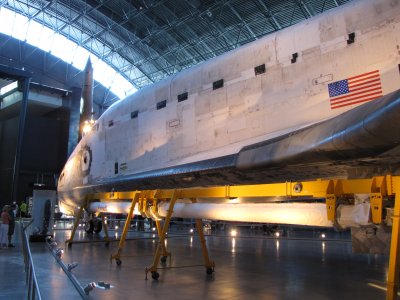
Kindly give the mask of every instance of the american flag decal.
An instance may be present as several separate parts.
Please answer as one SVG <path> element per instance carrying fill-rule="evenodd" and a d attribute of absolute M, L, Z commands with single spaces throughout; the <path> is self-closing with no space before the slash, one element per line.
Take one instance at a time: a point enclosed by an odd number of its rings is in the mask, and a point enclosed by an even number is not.
<path fill-rule="evenodd" d="M 330 99 L 331 109 L 334 109 L 355 104 L 357 104 L 373 100 L 378 98 L 382 96 L 382 89 L 380 76 L 379 69 L 371 72 L 366 73 L 328 84 L 328 88 Z"/>

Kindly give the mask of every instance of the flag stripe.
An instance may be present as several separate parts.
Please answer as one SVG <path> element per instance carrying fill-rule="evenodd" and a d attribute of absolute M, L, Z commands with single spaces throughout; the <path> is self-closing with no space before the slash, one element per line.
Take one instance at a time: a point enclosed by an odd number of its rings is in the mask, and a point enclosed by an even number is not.
<path fill-rule="evenodd" d="M 356 85 L 352 85 L 352 91 L 361 90 L 363 85 L 368 84 L 370 85 L 368 86 L 377 86 L 377 85 L 381 86 L 380 80 L 379 78 L 374 80 L 373 80 L 365 82 L 365 83 L 358 84 Z M 357 87 L 359 89 L 353 89 Z M 375 84 L 370 84 L 371 83 L 375 83 Z M 378 82 L 376 83 L 374 82 Z M 359 88 L 360 86 L 361 88 Z"/>
<path fill-rule="evenodd" d="M 349 103 L 348 103 L 341 105 L 332 105 L 331 108 L 334 109 L 350 105 L 357 104 L 364 102 L 368 102 L 369 101 L 374 100 L 380 97 L 381 96 L 375 97 L 377 96 L 373 97 L 372 97 L 357 101 Z"/>
<path fill-rule="evenodd" d="M 379 75 L 372 75 L 374 76 L 369 76 L 361 79 L 355 80 L 351 80 L 353 81 L 348 80 L 349 82 L 349 84 L 357 83 L 358 82 L 362 82 L 366 80 L 367 79 L 379 78 Z"/>
<path fill-rule="evenodd" d="M 348 98 L 354 98 L 352 97 L 359 98 L 355 96 L 358 96 L 367 93 L 375 91 L 379 91 L 382 92 L 381 89 L 380 85 L 379 87 L 373 88 L 374 89 L 363 90 L 359 92 L 346 95 L 338 97 L 335 97 L 337 98 L 331 100 L 331 102 L 335 102 L 339 100 L 342 100 Z"/>
<path fill-rule="evenodd" d="M 366 97 L 374 96 L 378 96 L 379 97 L 382 93 L 382 91 L 377 91 L 379 92 L 371 93 L 367 94 L 360 97 L 359 96 L 355 97 L 347 98 L 348 99 L 343 99 L 340 101 L 332 101 L 331 104 L 333 105 L 337 105 L 335 104 L 349 102 L 359 99 L 362 99 Z"/>
<path fill-rule="evenodd" d="M 379 70 L 372 71 L 328 84 L 328 93 L 329 91 L 331 109 L 334 109 L 342 107 L 356 104 L 373 100 L 380 97 L 383 93 Z"/>
<path fill-rule="evenodd" d="M 376 71 L 373 71 L 359 75 L 352 77 L 348 78 L 348 80 L 351 80 L 365 76 L 367 76 L 373 74 L 379 74 L 379 70 L 374 70 Z"/>

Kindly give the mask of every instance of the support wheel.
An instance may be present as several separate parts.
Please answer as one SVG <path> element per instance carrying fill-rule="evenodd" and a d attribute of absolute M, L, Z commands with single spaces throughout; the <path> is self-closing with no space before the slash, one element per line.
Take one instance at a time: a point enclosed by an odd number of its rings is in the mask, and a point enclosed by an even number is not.
<path fill-rule="evenodd" d="M 87 233 L 92 234 L 94 229 L 94 224 L 93 220 L 90 220 L 86 221 L 84 225 L 84 229 L 86 232 Z"/>
<path fill-rule="evenodd" d="M 116 264 L 119 266 L 121 266 L 122 262 L 121 260 L 117 258 L 116 260 Z"/>
<path fill-rule="evenodd" d="M 155 272 L 151 272 L 151 277 L 152 275 L 153 280 L 158 280 L 159 276 L 159 273 L 154 271 Z"/>
<path fill-rule="evenodd" d="M 100 219 L 96 218 L 93 221 L 93 229 L 94 233 L 100 233 L 102 230 L 102 223 Z"/>
<path fill-rule="evenodd" d="M 161 259 L 161 263 L 165 264 L 167 260 L 167 256 L 162 256 Z"/>
<path fill-rule="evenodd" d="M 214 271 L 212 267 L 211 269 L 210 267 L 206 269 L 206 271 L 207 275 L 211 275 Z"/>

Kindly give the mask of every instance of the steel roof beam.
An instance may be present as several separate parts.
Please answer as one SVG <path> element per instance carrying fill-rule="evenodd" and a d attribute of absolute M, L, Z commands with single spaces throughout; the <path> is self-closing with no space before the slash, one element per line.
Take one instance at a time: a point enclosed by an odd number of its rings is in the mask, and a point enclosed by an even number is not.
<path fill-rule="evenodd" d="M 273 27 L 274 27 L 275 31 L 282 29 L 282 27 L 278 21 L 276 19 L 272 12 L 263 1 L 264 0 L 255 0 L 256 4 L 258 3 L 262 8 L 261 12 L 262 12 L 267 19 L 268 20 L 269 20 Z"/>
<path fill-rule="evenodd" d="M 300 8 L 305 18 L 307 19 L 315 15 L 315 12 L 312 7 L 310 7 L 302 0 L 294 0 L 294 3 L 298 5 Z"/>
<path fill-rule="evenodd" d="M 257 39 L 257 37 L 251 29 L 248 24 L 241 16 L 234 7 L 233 8 L 229 1 L 227 4 L 227 5 L 233 13 L 243 25 L 250 34 L 254 39 Z M 239 35 L 240 37 L 240 34 Z"/>

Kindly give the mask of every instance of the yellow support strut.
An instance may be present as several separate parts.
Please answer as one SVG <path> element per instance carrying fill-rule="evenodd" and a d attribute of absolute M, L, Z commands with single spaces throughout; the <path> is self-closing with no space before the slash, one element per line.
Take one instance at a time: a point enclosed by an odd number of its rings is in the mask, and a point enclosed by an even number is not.
<path fill-rule="evenodd" d="M 71 247 L 72 245 L 74 236 L 77 228 L 82 217 L 83 209 L 84 211 L 84 206 L 81 206 L 80 208 L 77 216 L 75 216 L 75 219 L 74 224 L 70 238 L 65 241 L 65 244 L 69 246 L 67 247 Z"/>
<path fill-rule="evenodd" d="M 400 221 L 400 177 L 393 178 L 395 198 L 395 202 L 393 215 L 391 245 L 390 252 L 389 265 L 387 285 L 387 300 L 392 300 L 397 299 L 398 284 L 399 276 L 399 243 Z"/>
<path fill-rule="evenodd" d="M 118 266 L 120 266 L 122 262 L 120 258 L 120 255 L 124 246 L 127 234 L 135 207 L 139 200 L 139 196 L 142 194 L 138 191 L 136 191 L 133 196 L 132 202 L 129 213 L 126 220 L 121 238 L 119 244 L 118 249 L 116 254 L 112 255 L 111 254 L 110 260 L 115 259 Z"/>
<path fill-rule="evenodd" d="M 101 218 L 102 223 L 105 235 L 106 246 L 108 246 L 110 241 L 108 233 L 108 228 L 106 220 L 105 222 L 105 217 L 103 213 L 100 213 L 99 217 Z"/>
<path fill-rule="evenodd" d="M 262 197 L 273 196 L 326 198 L 327 218 L 335 222 L 335 209 L 340 198 L 349 195 L 369 193 L 371 198 L 372 221 L 377 224 L 382 223 L 384 197 L 395 197 L 395 202 L 393 214 L 391 246 L 387 284 L 387 299 L 397 299 L 399 264 L 400 206 L 400 176 L 385 175 L 372 178 L 362 179 L 318 180 L 278 183 L 250 185 L 227 186 L 183 189 L 175 190 L 171 189 L 148 191 L 148 199 L 155 199 L 155 203 L 161 201 L 171 200 L 162 230 L 160 221 L 156 221 L 159 234 L 159 242 L 152 266 L 146 269 L 146 275 L 150 271 L 154 279 L 158 279 L 157 266 L 160 260 L 160 256 L 166 253 L 165 246 L 165 237 L 177 198 L 191 198 L 206 197 L 218 199 L 245 197 Z M 105 193 L 89 195 L 92 199 L 102 199 L 106 201 L 116 199 L 131 199 L 134 194 L 136 200 L 139 192 L 125 192 Z M 83 208 L 81 208 L 78 218 L 75 223 L 71 237 L 66 243 L 72 242 Z M 213 263 L 208 258 L 208 254 L 205 249 L 204 255 L 206 267 L 213 267 Z M 121 239 L 118 254 L 113 258 L 118 258 L 125 238 Z M 200 235 L 202 226 L 196 222 Z"/>
<path fill-rule="evenodd" d="M 167 250 L 164 242 L 161 246 L 162 246 L 162 252 L 161 259 L 161 263 L 165 263 L 168 256 L 169 257 L 171 258 L 171 253 L 167 251 Z M 156 227 L 159 238 L 160 237 L 162 233 L 162 225 L 160 220 L 159 219 L 155 219 Z M 156 191 L 154 195 L 153 202 L 152 210 L 155 215 L 157 208 L 157 206 L 156 205 L 158 200 L 157 197 L 157 196 L 159 193 L 159 191 Z"/>
<path fill-rule="evenodd" d="M 215 263 L 209 259 L 208 250 L 207 251 L 206 241 L 204 237 L 203 229 L 202 224 L 202 220 L 200 219 L 196 219 L 196 225 L 200 240 L 202 249 L 202 252 L 204 260 L 206 271 L 207 274 L 211 275 L 214 271 Z"/>
<path fill-rule="evenodd" d="M 176 201 L 178 197 L 176 191 L 174 191 L 171 197 L 169 207 L 164 221 L 163 228 L 159 237 L 159 241 L 155 255 L 153 260 L 153 264 L 149 267 L 145 269 L 146 276 L 145 279 L 147 279 L 147 275 L 150 271 L 154 280 L 158 280 L 159 276 L 159 274 L 157 271 L 157 267 L 160 261 L 160 258 L 164 249 L 165 249 L 165 239 L 166 235 L 172 215 L 174 206 Z"/>

